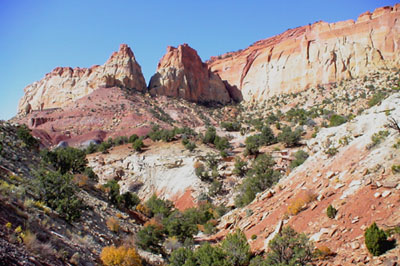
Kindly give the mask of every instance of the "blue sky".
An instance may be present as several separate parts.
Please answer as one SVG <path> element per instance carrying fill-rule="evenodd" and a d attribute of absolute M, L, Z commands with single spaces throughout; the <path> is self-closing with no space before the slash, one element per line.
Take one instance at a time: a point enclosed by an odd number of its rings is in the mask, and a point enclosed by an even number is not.
<path fill-rule="evenodd" d="M 88 67 L 97 64 L 103 64 L 114 51 L 118 50 L 119 44 L 126 43 L 131 47 L 141 67 L 147 82 L 155 71 L 159 60 L 165 52 L 168 45 L 176 46 L 185 42 L 196 49 L 203 60 L 227 52 L 245 48 L 256 41 L 278 34 L 288 29 L 321 20 L 331 22 L 349 19 L 355 19 L 363 12 L 387 5 L 394 5 L 397 1 L 377 0 L 347 0 L 323 1 L 319 0 L 283 1 L 250 0 L 246 1 L 224 0 L 183 1 L 173 0 L 168 1 L 102 0 L 59 1 L 31 0 L 0 0 L 0 119 L 8 119 L 15 115 L 18 101 L 23 95 L 23 88 L 29 84 L 40 79 L 57 66 Z"/>

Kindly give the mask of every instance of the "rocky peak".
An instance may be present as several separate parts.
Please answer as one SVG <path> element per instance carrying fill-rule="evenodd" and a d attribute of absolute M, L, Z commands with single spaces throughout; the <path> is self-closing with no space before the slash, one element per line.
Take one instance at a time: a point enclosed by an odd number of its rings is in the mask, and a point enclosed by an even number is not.
<path fill-rule="evenodd" d="M 202 103 L 220 103 L 224 104 L 230 102 L 232 98 L 224 83 L 218 75 L 209 70 L 207 64 L 203 63 L 195 50 L 187 44 L 183 44 L 176 48 L 171 46 L 167 47 L 167 52 L 160 61 L 155 75 L 151 79 L 149 86 L 151 95 L 166 95 L 166 96 L 182 98 L 190 101 Z"/>
<path fill-rule="evenodd" d="M 19 103 L 18 112 L 20 114 L 28 113 L 34 110 L 39 110 L 63 107 L 88 94 L 100 87 L 110 87 L 117 86 L 126 89 L 132 89 L 140 91 L 146 91 L 146 84 L 140 66 L 137 62 L 131 49 L 125 44 L 121 44 L 118 52 L 114 52 L 104 65 L 97 65 L 87 68 L 58 67 L 48 74 L 41 80 L 28 85 L 24 90 L 25 94 Z"/>

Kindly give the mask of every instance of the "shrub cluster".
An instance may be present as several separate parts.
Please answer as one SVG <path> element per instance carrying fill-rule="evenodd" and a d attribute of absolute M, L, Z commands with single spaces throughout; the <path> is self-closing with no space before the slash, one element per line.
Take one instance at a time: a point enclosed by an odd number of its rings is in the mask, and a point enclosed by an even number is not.
<path fill-rule="evenodd" d="M 239 186 L 238 190 L 238 194 L 235 199 L 235 205 L 241 207 L 242 207 L 248 204 L 255 198 L 256 194 L 265 190 L 270 187 L 279 180 L 280 175 L 279 172 L 273 170 L 272 168 L 275 163 L 270 155 L 263 154 L 257 157 L 252 164 L 251 168 L 248 170 L 246 179 L 244 179 L 243 183 Z"/>
<path fill-rule="evenodd" d="M 120 194 L 120 187 L 117 181 L 115 180 L 109 180 L 104 186 L 105 189 L 106 187 L 109 202 L 113 204 L 119 208 L 122 209 L 124 208 L 129 210 L 135 208 L 140 202 L 140 200 L 138 196 L 134 193 L 130 192 L 126 192 L 122 194 Z"/>
<path fill-rule="evenodd" d="M 220 217 L 225 212 L 224 208 L 216 207 L 207 202 L 202 204 L 197 208 L 190 208 L 182 212 L 173 208 L 172 202 L 161 200 L 154 195 L 144 204 L 147 209 L 147 216 L 152 217 L 137 234 L 137 245 L 141 248 L 148 251 L 160 254 L 167 254 L 166 246 L 170 247 L 177 247 L 190 244 L 193 240 L 193 237 L 201 228 L 205 233 L 214 231 L 215 222 L 214 224 L 213 219 Z"/>

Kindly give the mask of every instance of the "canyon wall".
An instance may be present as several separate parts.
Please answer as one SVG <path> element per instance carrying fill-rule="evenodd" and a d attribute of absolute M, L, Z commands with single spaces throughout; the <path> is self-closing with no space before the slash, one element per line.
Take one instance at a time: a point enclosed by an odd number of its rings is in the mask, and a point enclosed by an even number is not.
<path fill-rule="evenodd" d="M 281 34 L 255 43 L 246 49 L 236 52 L 228 53 L 218 57 L 213 57 L 207 62 L 211 70 L 217 72 L 221 78 L 241 91 L 245 100 L 264 100 L 274 95 L 285 93 L 297 92 L 321 84 L 325 84 L 355 77 L 360 77 L 371 71 L 378 71 L 382 68 L 400 68 L 400 3 L 393 7 L 384 7 L 376 9 L 373 13 L 367 12 L 359 16 L 357 21 L 349 20 L 335 23 L 317 22 L 313 24 L 288 30 Z"/>
<path fill-rule="evenodd" d="M 39 110 L 63 107 L 101 87 L 111 87 L 116 86 L 141 91 L 146 91 L 146 84 L 140 66 L 137 62 L 131 49 L 125 44 L 121 44 L 120 48 L 118 52 L 114 52 L 105 64 L 100 66 L 98 65 L 88 68 L 82 68 L 58 67 L 48 74 L 41 80 L 28 85 L 24 90 L 24 97 L 19 101 L 18 113 L 28 113 L 33 110 Z"/>

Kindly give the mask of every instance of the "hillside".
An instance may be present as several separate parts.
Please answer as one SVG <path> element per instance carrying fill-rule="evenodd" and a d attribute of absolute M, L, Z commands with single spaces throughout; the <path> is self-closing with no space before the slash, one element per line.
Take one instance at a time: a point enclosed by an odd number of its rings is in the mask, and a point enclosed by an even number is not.
<path fill-rule="evenodd" d="M 289 30 L 281 34 L 255 43 L 246 49 L 230 53 L 202 62 L 196 51 L 187 44 L 168 47 L 147 87 L 131 48 L 123 44 L 104 65 L 85 69 L 57 68 L 39 81 L 27 86 L 16 117 L 0 123 L 0 265 L 122 265 L 214 266 L 319 265 L 398 265 L 400 254 L 400 62 L 398 48 L 400 44 L 400 4 L 361 14 L 357 20 L 332 23 L 319 22 Z"/>

